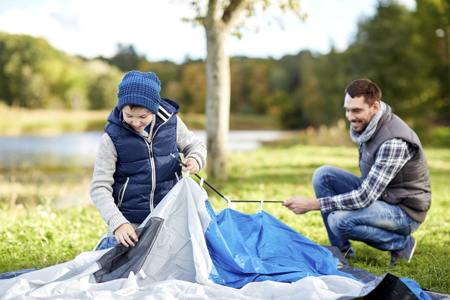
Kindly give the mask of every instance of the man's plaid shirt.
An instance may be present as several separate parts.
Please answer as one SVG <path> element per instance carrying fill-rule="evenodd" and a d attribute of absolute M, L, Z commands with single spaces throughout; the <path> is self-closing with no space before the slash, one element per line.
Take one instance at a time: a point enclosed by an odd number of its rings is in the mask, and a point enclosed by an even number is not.
<path fill-rule="evenodd" d="M 409 147 L 407 142 L 401 139 L 394 138 L 384 142 L 379 148 L 376 159 L 367 176 L 362 182 L 361 186 L 357 189 L 344 194 L 328 197 L 319 198 L 320 205 L 320 209 L 323 213 L 337 210 L 353 210 L 367 207 L 379 198 L 390 182 L 407 162 L 414 156 L 415 150 L 411 147 Z"/>

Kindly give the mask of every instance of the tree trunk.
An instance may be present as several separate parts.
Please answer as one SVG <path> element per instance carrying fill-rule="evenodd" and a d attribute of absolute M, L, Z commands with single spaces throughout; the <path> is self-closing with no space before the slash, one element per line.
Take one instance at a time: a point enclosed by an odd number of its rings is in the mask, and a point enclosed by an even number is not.
<path fill-rule="evenodd" d="M 207 56 L 206 63 L 207 85 L 206 114 L 207 147 L 208 151 L 207 170 L 209 176 L 217 180 L 222 181 L 227 180 L 226 158 L 228 145 L 229 123 L 230 99 L 230 73 L 229 58 L 225 50 L 226 37 L 228 33 L 226 28 L 219 22 L 211 26 L 205 26 L 207 38 Z"/>

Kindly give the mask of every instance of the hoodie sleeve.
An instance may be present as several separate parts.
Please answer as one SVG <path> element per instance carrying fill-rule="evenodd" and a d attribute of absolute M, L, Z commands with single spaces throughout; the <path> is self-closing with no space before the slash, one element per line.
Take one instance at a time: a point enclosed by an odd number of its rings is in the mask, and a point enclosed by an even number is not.
<path fill-rule="evenodd" d="M 102 217 L 109 226 L 109 233 L 113 233 L 119 226 L 125 223 L 129 223 L 129 221 L 125 218 L 116 205 L 112 196 L 114 180 L 113 176 L 115 172 L 117 157 L 117 153 L 114 145 L 111 139 L 107 133 L 104 133 L 101 140 L 97 153 L 90 189 L 90 195 L 92 200 Z"/>
<path fill-rule="evenodd" d="M 179 151 L 183 153 L 184 157 L 188 158 L 190 157 L 195 159 L 198 163 L 201 170 L 206 164 L 207 152 L 205 144 L 191 131 L 187 127 L 177 114 L 177 146 Z"/>

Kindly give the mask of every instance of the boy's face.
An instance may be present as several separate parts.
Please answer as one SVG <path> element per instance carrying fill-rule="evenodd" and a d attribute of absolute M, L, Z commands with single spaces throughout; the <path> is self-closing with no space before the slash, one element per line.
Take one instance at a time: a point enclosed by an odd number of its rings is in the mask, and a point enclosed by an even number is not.
<path fill-rule="evenodd" d="M 146 127 L 152 122 L 154 115 L 154 114 L 147 109 L 143 107 L 135 107 L 132 109 L 127 105 L 123 107 L 122 112 L 124 121 L 129 125 L 136 131 L 139 132 L 143 132 Z"/>

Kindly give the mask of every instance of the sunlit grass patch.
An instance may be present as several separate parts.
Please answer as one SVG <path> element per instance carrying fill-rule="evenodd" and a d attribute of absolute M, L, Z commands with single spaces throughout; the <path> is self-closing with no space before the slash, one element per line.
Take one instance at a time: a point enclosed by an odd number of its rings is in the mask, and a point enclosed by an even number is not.
<path fill-rule="evenodd" d="M 104 225 L 98 214 L 92 206 L 84 207 L 74 207 L 69 209 L 57 210 L 41 205 L 30 208 L 19 207 L 13 210 L 4 208 L 0 209 L 0 234 L 2 254 L 0 258 L 0 272 L 15 270 L 23 268 L 40 268 L 69 260 L 73 258 L 81 252 L 93 249 L 96 242 L 104 231 Z"/>

